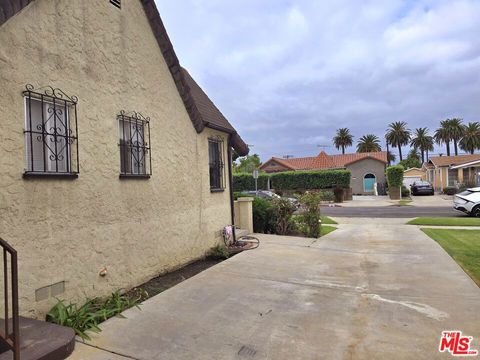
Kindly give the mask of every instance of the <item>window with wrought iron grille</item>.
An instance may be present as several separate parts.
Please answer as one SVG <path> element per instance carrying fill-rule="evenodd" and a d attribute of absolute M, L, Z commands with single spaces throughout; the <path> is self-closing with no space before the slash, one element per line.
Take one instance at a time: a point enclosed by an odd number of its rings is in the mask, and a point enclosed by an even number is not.
<path fill-rule="evenodd" d="M 148 177 L 152 174 L 151 167 L 150 129 L 150 119 L 137 112 L 127 113 L 123 111 L 117 116 L 119 127 L 120 169 L 120 177 Z"/>
<path fill-rule="evenodd" d="M 224 163 L 223 158 L 224 148 L 224 144 L 223 139 L 219 137 L 218 137 L 208 139 L 209 153 L 209 165 L 210 183 L 210 187 L 211 191 L 219 191 L 224 190 L 225 186 Z"/>
<path fill-rule="evenodd" d="M 36 89 L 28 83 L 24 92 L 25 120 L 26 168 L 24 176 L 35 175 L 71 175 L 76 176 L 79 172 L 77 122 L 77 103 L 79 99 L 75 96 L 69 96 L 61 90 L 51 87 Z"/>

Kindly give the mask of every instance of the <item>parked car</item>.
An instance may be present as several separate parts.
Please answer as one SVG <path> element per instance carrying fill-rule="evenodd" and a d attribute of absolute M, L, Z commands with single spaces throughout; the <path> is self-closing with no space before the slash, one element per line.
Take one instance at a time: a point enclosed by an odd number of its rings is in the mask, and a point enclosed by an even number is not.
<path fill-rule="evenodd" d="M 252 196 L 257 196 L 262 198 L 271 200 L 274 199 L 278 199 L 283 198 L 271 191 L 263 190 L 259 190 L 257 191 L 243 191 L 242 194 L 244 194 Z M 300 205 L 299 201 L 295 198 L 287 197 L 285 198 L 290 201 L 297 209 Z"/>
<path fill-rule="evenodd" d="M 431 183 L 430 183 L 426 181 L 415 181 L 411 186 L 411 194 L 414 195 L 426 194 L 427 195 L 434 195 L 434 189 Z"/>
<path fill-rule="evenodd" d="M 480 186 L 475 188 L 471 188 L 464 191 L 454 196 L 454 209 L 475 217 L 480 217 Z"/>

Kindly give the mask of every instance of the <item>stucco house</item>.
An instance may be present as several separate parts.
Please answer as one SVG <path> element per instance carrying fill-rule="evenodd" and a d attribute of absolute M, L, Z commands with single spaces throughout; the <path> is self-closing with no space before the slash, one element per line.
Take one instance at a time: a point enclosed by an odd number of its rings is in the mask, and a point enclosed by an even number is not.
<path fill-rule="evenodd" d="M 31 317 L 42 317 L 56 301 L 55 297 L 82 303 L 86 297 L 103 296 L 116 289 L 133 287 L 163 272 L 168 271 L 204 256 L 209 249 L 220 241 L 223 227 L 233 222 L 233 200 L 231 190 L 231 149 L 246 156 L 248 147 L 232 126 L 188 73 L 180 65 L 153 0 L 106 0 L 84 1 L 60 0 L 1 0 L 0 5 L 0 169 L 0 236 L 18 251 L 20 312 Z"/>
<path fill-rule="evenodd" d="M 351 186 L 353 194 L 365 195 L 374 193 L 374 183 L 382 185 L 386 183 L 385 170 L 388 162 L 386 152 L 380 152 L 358 153 L 330 155 L 323 151 L 316 156 L 284 159 L 273 157 L 263 164 L 260 168 L 261 170 L 269 173 L 286 171 L 315 170 L 342 169 L 350 170 L 352 175 Z"/>
<path fill-rule="evenodd" d="M 431 156 L 428 162 L 424 163 L 423 166 L 427 175 L 427 181 L 431 182 L 436 190 L 441 191 L 444 187 L 457 186 L 463 184 L 467 186 L 480 186 L 480 154 L 464 154 L 466 155 L 450 156 Z"/>

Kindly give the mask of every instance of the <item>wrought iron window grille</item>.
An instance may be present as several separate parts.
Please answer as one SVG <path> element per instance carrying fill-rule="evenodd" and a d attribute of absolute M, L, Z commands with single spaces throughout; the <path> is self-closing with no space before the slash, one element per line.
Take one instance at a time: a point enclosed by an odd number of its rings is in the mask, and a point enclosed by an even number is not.
<path fill-rule="evenodd" d="M 127 177 L 148 178 L 152 174 L 150 136 L 150 118 L 144 116 L 138 112 L 127 113 L 122 110 L 117 116 L 119 127 L 119 138 L 120 160 L 120 177 Z"/>
<path fill-rule="evenodd" d="M 208 139 L 209 159 L 210 188 L 212 192 L 217 191 L 223 191 L 225 188 L 225 176 L 223 155 L 224 153 L 224 140 L 219 136 L 215 137 L 211 137 Z"/>
<path fill-rule="evenodd" d="M 50 175 L 59 176 L 72 175 L 76 176 L 79 172 L 78 132 L 77 115 L 77 109 L 78 97 L 70 96 L 61 90 L 49 86 L 36 89 L 31 84 L 27 84 L 23 92 L 25 108 L 25 128 L 24 132 L 26 147 L 26 167 L 24 176 L 37 175 Z"/>
<path fill-rule="evenodd" d="M 110 4 L 111 4 L 120 9 L 121 9 L 121 0 L 110 0 Z"/>

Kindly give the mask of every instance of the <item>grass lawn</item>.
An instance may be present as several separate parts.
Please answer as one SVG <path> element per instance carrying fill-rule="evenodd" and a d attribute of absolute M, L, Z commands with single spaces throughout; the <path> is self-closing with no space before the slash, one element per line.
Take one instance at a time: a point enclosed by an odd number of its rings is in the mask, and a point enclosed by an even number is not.
<path fill-rule="evenodd" d="M 414 225 L 420 225 L 441 226 L 480 226 L 480 218 L 459 217 L 457 218 L 435 218 L 422 217 L 411 220 L 407 224 Z"/>
<path fill-rule="evenodd" d="M 329 225 L 338 224 L 338 223 L 329 217 L 325 216 L 321 216 L 322 225 L 324 224 Z"/>
<path fill-rule="evenodd" d="M 465 272 L 469 274 L 474 281 L 480 286 L 480 230 L 448 229 L 435 229 L 427 228 L 421 230 L 440 244 L 451 257 L 463 268 Z"/>
<path fill-rule="evenodd" d="M 338 228 L 331 226 L 326 226 L 322 225 L 321 228 L 321 236 L 327 235 L 328 234 L 336 230 Z"/>
<path fill-rule="evenodd" d="M 411 200 L 400 200 L 398 204 L 398 205 L 403 206 L 411 205 L 409 204 L 413 201 Z"/>

